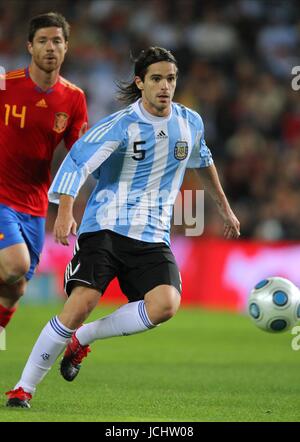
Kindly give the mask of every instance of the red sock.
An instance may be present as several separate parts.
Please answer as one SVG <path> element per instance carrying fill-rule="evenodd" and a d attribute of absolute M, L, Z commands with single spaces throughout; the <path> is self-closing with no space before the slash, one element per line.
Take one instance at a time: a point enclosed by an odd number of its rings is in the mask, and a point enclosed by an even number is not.
<path fill-rule="evenodd" d="M 8 308 L 4 307 L 0 304 L 0 326 L 4 328 L 5 328 L 7 324 L 8 324 L 16 310 L 16 307 L 12 308 Z"/>

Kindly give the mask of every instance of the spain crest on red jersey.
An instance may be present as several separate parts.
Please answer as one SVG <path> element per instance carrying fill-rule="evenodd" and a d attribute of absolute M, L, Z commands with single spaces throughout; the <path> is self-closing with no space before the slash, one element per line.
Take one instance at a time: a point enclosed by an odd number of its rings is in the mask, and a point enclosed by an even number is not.
<path fill-rule="evenodd" d="M 59 133 L 63 132 L 66 128 L 69 115 L 63 112 L 59 112 L 55 114 L 55 118 L 53 130 L 58 133 Z"/>

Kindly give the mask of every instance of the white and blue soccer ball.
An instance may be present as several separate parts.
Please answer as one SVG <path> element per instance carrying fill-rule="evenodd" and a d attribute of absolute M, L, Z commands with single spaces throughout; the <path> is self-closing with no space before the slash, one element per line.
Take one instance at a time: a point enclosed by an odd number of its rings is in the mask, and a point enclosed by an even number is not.
<path fill-rule="evenodd" d="M 294 326 L 300 319 L 300 290 L 290 280 L 280 277 L 270 277 L 259 282 L 251 291 L 248 303 L 248 311 L 251 318 L 256 326 L 265 331 L 272 332 L 280 332 L 288 330 Z"/>

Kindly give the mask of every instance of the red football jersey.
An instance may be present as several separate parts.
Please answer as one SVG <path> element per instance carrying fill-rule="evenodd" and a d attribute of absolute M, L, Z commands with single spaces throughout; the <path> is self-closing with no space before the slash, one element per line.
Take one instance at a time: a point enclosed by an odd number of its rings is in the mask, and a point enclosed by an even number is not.
<path fill-rule="evenodd" d="M 48 204 L 47 194 L 51 179 L 50 170 L 52 157 L 55 149 L 63 138 L 67 149 L 70 149 L 79 136 L 79 132 L 84 122 L 87 122 L 87 109 L 85 96 L 82 90 L 70 83 L 60 76 L 54 86 L 46 91 L 42 90 L 30 79 L 28 68 L 9 72 L 6 76 L 6 90 L 0 90 L 0 203 L 7 205 L 21 212 L 37 216 L 46 216 Z"/>

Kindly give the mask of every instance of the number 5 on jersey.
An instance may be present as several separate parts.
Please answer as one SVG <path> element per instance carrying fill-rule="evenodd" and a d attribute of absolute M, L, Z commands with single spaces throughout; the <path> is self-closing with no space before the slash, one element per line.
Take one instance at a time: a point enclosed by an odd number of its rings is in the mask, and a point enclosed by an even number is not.
<path fill-rule="evenodd" d="M 132 156 L 133 159 L 137 161 L 139 161 L 144 160 L 145 156 L 146 149 L 140 149 L 138 146 L 146 143 L 146 141 L 136 141 L 135 143 L 134 141 L 133 147 L 134 153 L 137 155 Z"/>
<path fill-rule="evenodd" d="M 25 124 L 26 108 L 26 106 L 22 106 L 21 113 L 17 113 L 17 107 L 18 106 L 14 105 L 5 104 L 5 125 L 8 126 L 9 124 L 10 114 L 12 117 L 19 118 L 20 120 L 20 128 L 24 128 Z M 11 111 L 12 109 L 12 113 Z"/>

